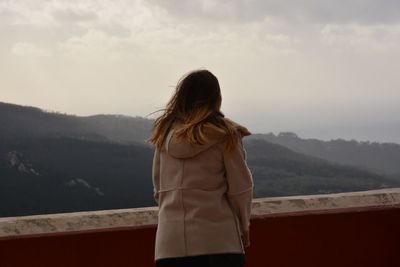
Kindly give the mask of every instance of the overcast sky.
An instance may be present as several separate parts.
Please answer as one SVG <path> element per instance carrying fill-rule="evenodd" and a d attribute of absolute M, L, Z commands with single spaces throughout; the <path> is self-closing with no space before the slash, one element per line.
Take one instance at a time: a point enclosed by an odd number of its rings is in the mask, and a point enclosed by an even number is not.
<path fill-rule="evenodd" d="M 335 139 L 339 138 L 400 143 L 400 81 L 399 77 L 400 41 L 400 0 L 333 0 L 329 1 L 307 0 L 290 1 L 250 0 L 149 0 L 145 1 L 125 0 L 102 1 L 82 0 L 77 1 L 19 0 L 0 0 L 0 101 L 39 107 L 48 110 L 85 116 L 100 113 L 144 116 L 164 106 L 172 94 L 179 78 L 186 72 L 199 68 L 207 68 L 217 76 L 220 82 L 223 97 L 222 110 L 227 116 L 246 126 L 254 133 L 292 131 L 305 138 Z"/>

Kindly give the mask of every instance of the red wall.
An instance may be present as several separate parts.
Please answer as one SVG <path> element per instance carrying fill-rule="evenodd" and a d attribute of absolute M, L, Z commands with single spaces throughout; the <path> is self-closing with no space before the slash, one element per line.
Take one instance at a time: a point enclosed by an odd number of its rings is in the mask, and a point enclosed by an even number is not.
<path fill-rule="evenodd" d="M 345 209 L 315 212 L 303 212 L 253 217 L 251 221 L 251 245 L 246 251 L 247 267 L 260 267 L 264 266 L 283 267 L 303 266 L 312 267 L 343 267 L 347 266 L 352 267 L 395 267 L 400 266 L 400 206 L 393 207 L 359 208 Z M 134 266 L 142 267 L 153 266 L 153 260 L 154 242 L 156 226 L 138 227 L 56 234 L 49 234 L 37 236 L 12 238 L 0 238 L 0 267 L 12 267 L 16 266 L 31 267 L 70 267 L 75 266 L 96 267 L 107 266 L 111 267 Z"/>

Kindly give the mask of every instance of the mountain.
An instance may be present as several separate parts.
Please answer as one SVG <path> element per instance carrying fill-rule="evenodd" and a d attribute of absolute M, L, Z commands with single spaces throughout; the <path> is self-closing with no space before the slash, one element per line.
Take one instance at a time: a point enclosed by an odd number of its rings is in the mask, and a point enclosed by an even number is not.
<path fill-rule="evenodd" d="M 70 136 L 76 138 L 93 138 L 106 139 L 122 143 L 144 142 L 145 139 L 149 137 L 154 120 L 137 116 L 133 117 L 122 115 L 105 115 L 103 114 L 91 116 L 80 116 L 64 114 L 56 112 L 47 112 L 39 108 L 0 102 L 0 138 L 32 137 L 47 136 L 51 135 L 56 136 Z"/>
<path fill-rule="evenodd" d="M 260 139 L 284 146 L 296 152 L 320 158 L 339 163 L 353 166 L 370 170 L 384 175 L 388 175 L 396 179 L 400 180 L 400 144 L 392 143 L 382 143 L 363 141 L 365 142 L 359 142 L 355 140 L 349 140 L 338 139 L 327 141 L 323 141 L 316 139 L 303 139 L 299 137 L 294 133 L 290 132 L 282 132 L 276 135 L 272 133 L 264 134 L 255 134 L 250 136 L 251 139 Z"/>
<path fill-rule="evenodd" d="M 154 206 L 151 172 L 153 150 L 148 146 L 143 144 L 127 145 L 106 141 L 77 139 L 69 137 L 36 137 L 32 138 L 21 138 L 0 142 L 0 217 L 39 214 L 92 210 L 127 208 Z"/>
<path fill-rule="evenodd" d="M 356 191 L 390 187 L 400 187 L 400 182 L 385 176 L 364 169 L 332 162 L 315 157 L 295 152 L 283 146 L 259 139 L 251 139 L 250 136 L 245 138 L 244 145 L 247 152 L 247 162 L 253 174 L 255 185 L 255 195 L 258 197 L 267 196 L 302 195 Z"/>
<path fill-rule="evenodd" d="M 84 117 L 44 111 L 34 107 L 27 107 L 4 103 L 0 103 L 0 217 L 80 211 L 98 210 L 154 206 L 151 172 L 153 148 L 143 141 L 149 137 L 153 121 L 138 117 L 130 117 L 118 115 L 100 115 Z M 400 187 L 400 182 L 388 176 L 358 167 L 353 167 L 300 153 L 262 138 L 255 138 L 251 135 L 243 139 L 248 158 L 247 161 L 253 175 L 255 186 L 254 197 L 280 196 L 355 191 L 391 187 Z"/>

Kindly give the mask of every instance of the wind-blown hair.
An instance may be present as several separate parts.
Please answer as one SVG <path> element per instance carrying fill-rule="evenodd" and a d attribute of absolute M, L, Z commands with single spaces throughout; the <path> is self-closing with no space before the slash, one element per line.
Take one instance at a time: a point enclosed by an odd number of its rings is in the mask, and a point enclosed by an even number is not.
<path fill-rule="evenodd" d="M 199 69 L 186 74 L 179 80 L 174 93 L 164 109 L 164 113 L 155 120 L 152 130 L 152 136 L 147 141 L 159 148 L 163 146 L 171 126 L 176 122 L 183 125 L 176 132 L 178 138 L 185 138 L 190 144 L 204 144 L 207 139 L 205 128 L 221 133 L 227 140 L 225 149 L 232 151 L 237 144 L 238 132 L 233 124 L 225 116 L 220 110 L 222 100 L 220 87 L 218 80 L 210 71 L 203 69 Z"/>

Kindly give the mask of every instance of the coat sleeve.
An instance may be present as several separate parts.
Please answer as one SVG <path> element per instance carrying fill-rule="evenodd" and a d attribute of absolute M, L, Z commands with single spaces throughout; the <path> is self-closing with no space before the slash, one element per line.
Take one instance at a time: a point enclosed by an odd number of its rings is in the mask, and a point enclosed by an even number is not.
<path fill-rule="evenodd" d="M 160 176 L 160 153 L 158 148 L 156 148 L 154 152 L 152 167 L 152 174 L 153 192 L 153 196 L 155 201 L 159 204 L 159 200 Z"/>
<path fill-rule="evenodd" d="M 242 232 L 249 230 L 251 210 L 251 206 L 253 195 L 253 186 L 254 188 L 253 178 L 246 162 L 246 152 L 243 146 L 242 137 L 238 137 L 236 149 L 232 152 L 224 151 L 223 155 L 225 168 L 225 175 L 228 185 L 227 195 L 228 201 L 239 219 Z"/>

